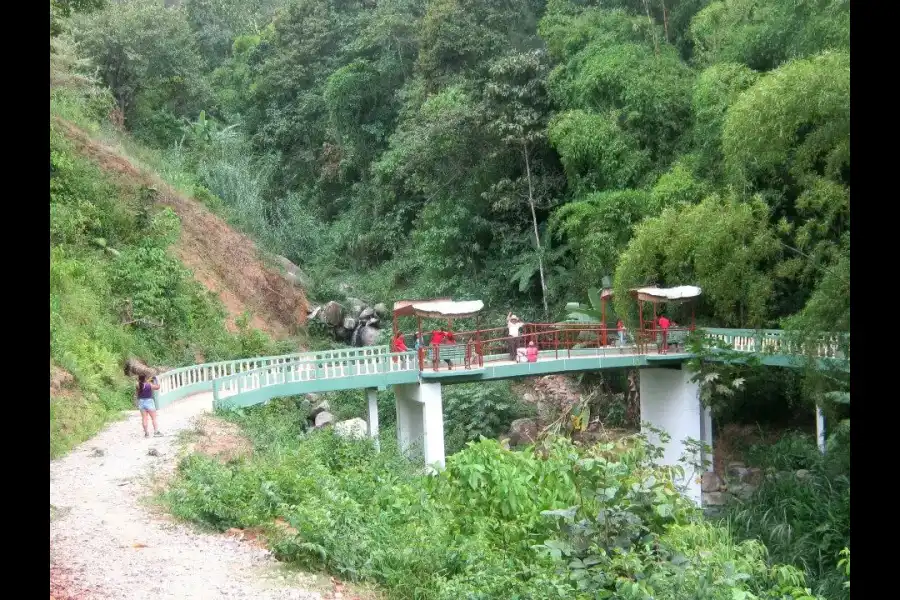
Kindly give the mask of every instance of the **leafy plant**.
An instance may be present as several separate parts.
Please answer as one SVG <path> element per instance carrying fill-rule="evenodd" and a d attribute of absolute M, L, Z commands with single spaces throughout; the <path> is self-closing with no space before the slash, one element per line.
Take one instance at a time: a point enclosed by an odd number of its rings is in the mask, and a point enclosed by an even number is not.
<path fill-rule="evenodd" d="M 513 420 L 532 414 L 530 408 L 523 404 L 511 391 L 508 382 L 488 382 L 490 383 L 464 384 L 445 388 L 443 397 L 445 421 L 445 428 L 454 443 L 447 446 L 447 453 L 451 454 L 460 450 L 466 442 L 477 440 L 482 437 L 495 438 L 507 432 Z"/>

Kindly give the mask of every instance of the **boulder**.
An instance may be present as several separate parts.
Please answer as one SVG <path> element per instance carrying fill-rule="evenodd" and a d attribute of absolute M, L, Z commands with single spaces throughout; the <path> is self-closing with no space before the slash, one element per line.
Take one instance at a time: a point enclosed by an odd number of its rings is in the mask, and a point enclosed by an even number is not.
<path fill-rule="evenodd" d="M 351 419 L 335 423 L 334 428 L 335 434 L 341 437 L 356 439 L 363 439 L 367 436 L 368 430 L 368 426 L 366 421 L 360 418 Z"/>
<path fill-rule="evenodd" d="M 743 482 L 752 485 L 757 486 L 761 483 L 763 478 L 763 474 L 762 469 L 753 467 L 748 469 L 743 478 Z"/>
<path fill-rule="evenodd" d="M 724 492 L 708 492 L 702 494 L 702 501 L 704 505 L 709 506 L 722 506 L 726 504 L 727 500 L 726 496 Z"/>
<path fill-rule="evenodd" d="M 537 424 L 534 419 L 528 418 L 522 418 L 516 420 L 511 423 L 509 434 L 509 441 L 511 446 L 526 445 L 534 443 L 537 439 L 539 431 Z"/>
<path fill-rule="evenodd" d="M 322 306 L 315 306 L 310 309 L 307 316 L 308 321 L 312 321 L 317 319 L 323 320 L 323 316 L 324 314 Z"/>
<path fill-rule="evenodd" d="M 377 303 L 374 307 L 374 312 L 381 318 L 386 318 L 390 316 L 388 309 L 384 303 Z"/>
<path fill-rule="evenodd" d="M 304 272 L 299 267 L 284 256 L 276 255 L 275 259 L 283 269 L 285 279 L 293 285 L 298 285 L 304 287 L 309 287 L 309 281 Z"/>
<path fill-rule="evenodd" d="M 330 301 L 325 306 L 323 310 L 324 314 L 325 322 L 332 327 L 336 327 L 342 324 L 345 313 L 344 307 L 334 301 Z"/>
<path fill-rule="evenodd" d="M 800 469 L 795 472 L 795 476 L 799 479 L 805 479 L 809 477 L 810 473 L 808 470 L 804 469 Z"/>
<path fill-rule="evenodd" d="M 362 309 L 359 315 L 359 321 L 365 321 L 369 320 L 375 316 L 376 312 L 373 308 L 369 307 Z"/>
<path fill-rule="evenodd" d="M 323 400 L 319 401 L 311 400 L 312 406 L 314 407 L 310 410 L 309 417 L 310 419 L 314 419 L 317 415 L 321 413 L 330 411 L 330 406 L 327 400 Z"/>
<path fill-rule="evenodd" d="M 734 461 L 729 463 L 726 472 L 728 477 L 734 478 L 739 480 L 743 480 L 744 476 L 745 478 L 748 470 L 743 462 Z"/>
<path fill-rule="evenodd" d="M 162 372 L 158 368 L 154 368 L 149 366 L 141 360 L 134 358 L 130 358 L 125 361 L 123 371 L 126 376 L 131 376 L 144 375 L 147 377 L 152 377 L 157 375 Z"/>
<path fill-rule="evenodd" d="M 377 328 L 367 325 L 359 329 L 357 339 L 357 346 L 373 346 L 377 344 L 381 331 Z"/>
<path fill-rule="evenodd" d="M 757 486 L 749 484 L 742 484 L 734 487 L 730 490 L 732 494 L 742 500 L 746 501 L 750 499 L 757 489 Z"/>
<path fill-rule="evenodd" d="M 349 297 L 346 299 L 350 314 L 353 316 L 359 316 L 362 311 L 366 308 L 366 304 L 361 300 L 357 298 Z"/>
<path fill-rule="evenodd" d="M 709 471 L 702 473 L 701 480 L 701 488 L 702 492 L 718 492 L 722 484 L 721 478 L 714 472 Z"/>
<path fill-rule="evenodd" d="M 330 424 L 334 423 L 334 416 L 330 412 L 324 411 L 319 413 L 315 416 L 314 425 L 315 428 L 322 428 Z"/>
<path fill-rule="evenodd" d="M 357 320 L 352 317 L 348 316 L 343 319 L 342 327 L 346 330 L 351 331 L 355 329 L 357 324 Z"/>

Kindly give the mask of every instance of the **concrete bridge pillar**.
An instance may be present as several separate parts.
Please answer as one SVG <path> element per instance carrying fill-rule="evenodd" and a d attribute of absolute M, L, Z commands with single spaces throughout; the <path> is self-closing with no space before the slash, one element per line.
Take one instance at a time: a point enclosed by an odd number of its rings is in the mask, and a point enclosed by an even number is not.
<path fill-rule="evenodd" d="M 667 466 L 682 466 L 685 472 L 683 477 L 676 478 L 676 485 L 686 490 L 684 494 L 699 506 L 702 501 L 700 478 L 703 470 L 695 472 L 693 467 L 678 461 L 688 452 L 683 442 L 688 438 L 700 440 L 712 446 L 711 418 L 701 407 L 698 383 L 690 382 L 692 374 L 685 368 L 648 368 L 640 370 L 640 406 L 642 429 L 651 442 L 662 447 L 664 451 L 661 463 Z M 663 445 L 658 436 L 649 430 L 646 425 L 665 431 L 672 438 Z M 690 456 L 690 462 L 698 462 L 700 457 Z"/>
<path fill-rule="evenodd" d="M 445 462 L 441 383 L 417 383 L 415 384 L 399 384 L 393 386 L 396 400 L 398 442 L 402 451 L 417 455 L 421 453 L 426 464 L 432 468 L 444 468 Z"/>
<path fill-rule="evenodd" d="M 379 423 L 377 397 L 377 389 L 373 388 L 367 388 L 366 393 L 368 404 L 368 418 L 367 422 L 368 428 L 368 436 L 373 439 L 376 449 L 380 449 L 379 436 Z"/>

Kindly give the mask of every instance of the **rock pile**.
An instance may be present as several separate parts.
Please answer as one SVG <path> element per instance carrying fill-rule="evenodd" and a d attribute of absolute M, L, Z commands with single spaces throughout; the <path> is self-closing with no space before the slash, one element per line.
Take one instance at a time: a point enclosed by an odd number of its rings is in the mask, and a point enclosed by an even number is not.
<path fill-rule="evenodd" d="M 777 480 L 793 477 L 801 481 L 809 479 L 809 471 L 802 469 L 795 471 L 779 471 L 771 470 L 764 472 L 758 468 L 752 467 L 748 468 L 743 462 L 733 461 L 727 465 L 724 481 L 716 472 L 704 472 L 701 478 L 701 489 L 704 506 L 708 512 L 716 513 L 720 511 L 723 506 L 735 500 L 749 501 L 764 479 Z"/>
<path fill-rule="evenodd" d="M 311 394 L 305 401 L 311 408 L 307 417 L 307 425 L 309 430 L 323 429 L 332 425 L 336 436 L 354 439 L 364 439 L 368 434 L 368 424 L 364 419 L 355 418 L 337 422 L 335 417 L 330 411 L 328 400 L 319 400 L 316 396 Z"/>
<path fill-rule="evenodd" d="M 370 346 L 387 343 L 386 337 L 382 335 L 382 328 L 389 320 L 390 314 L 386 306 L 381 302 L 371 307 L 361 300 L 356 298 L 348 297 L 343 305 L 333 300 L 323 305 L 312 307 L 307 318 L 309 323 L 317 323 L 329 329 L 335 340 L 356 347 Z"/>
<path fill-rule="evenodd" d="M 311 398 L 313 406 L 307 417 L 309 428 L 314 429 L 320 429 L 330 424 L 333 424 L 335 419 L 333 414 L 330 411 L 330 406 L 327 400 L 316 401 L 315 396 Z"/>

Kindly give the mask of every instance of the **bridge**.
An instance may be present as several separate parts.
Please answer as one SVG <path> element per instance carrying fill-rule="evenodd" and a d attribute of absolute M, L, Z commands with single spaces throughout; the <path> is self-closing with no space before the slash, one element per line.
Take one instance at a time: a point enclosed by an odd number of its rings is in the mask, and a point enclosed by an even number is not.
<path fill-rule="evenodd" d="M 849 358 L 844 357 L 837 336 L 824 336 L 817 342 L 802 347 L 784 331 L 705 328 L 694 331 L 675 327 L 663 339 L 656 329 L 624 343 L 617 342 L 618 332 L 601 326 L 567 323 L 527 325 L 522 338 L 538 346 L 536 362 L 513 360 L 505 333 L 498 337 L 497 330 L 481 330 L 456 334 L 453 345 L 423 346 L 413 351 L 392 352 L 388 346 L 381 346 L 310 352 L 200 364 L 171 370 L 158 376 L 157 407 L 162 408 L 186 396 L 212 392 L 215 407 L 247 407 L 279 397 L 344 390 L 365 390 L 368 402 L 368 435 L 378 439 L 377 390 L 391 389 L 395 392 L 398 442 L 405 451 L 420 446 L 426 465 L 441 467 L 445 460 L 441 385 L 623 368 L 640 368 L 641 421 L 668 432 L 673 440 L 664 444 L 663 464 L 677 465 L 684 451 L 682 441 L 689 437 L 700 440 L 712 448 L 712 424 L 709 410 L 701 407 L 698 387 L 684 363 L 694 357 L 687 345 L 689 336 L 697 336 L 713 351 L 709 356 L 731 361 L 752 357 L 771 367 L 799 368 L 812 359 L 821 366 L 832 365 L 849 371 Z M 696 477 L 683 478 L 690 497 L 700 504 L 701 492 Z M 817 415 L 820 439 L 824 439 L 824 423 L 820 411 Z"/>

